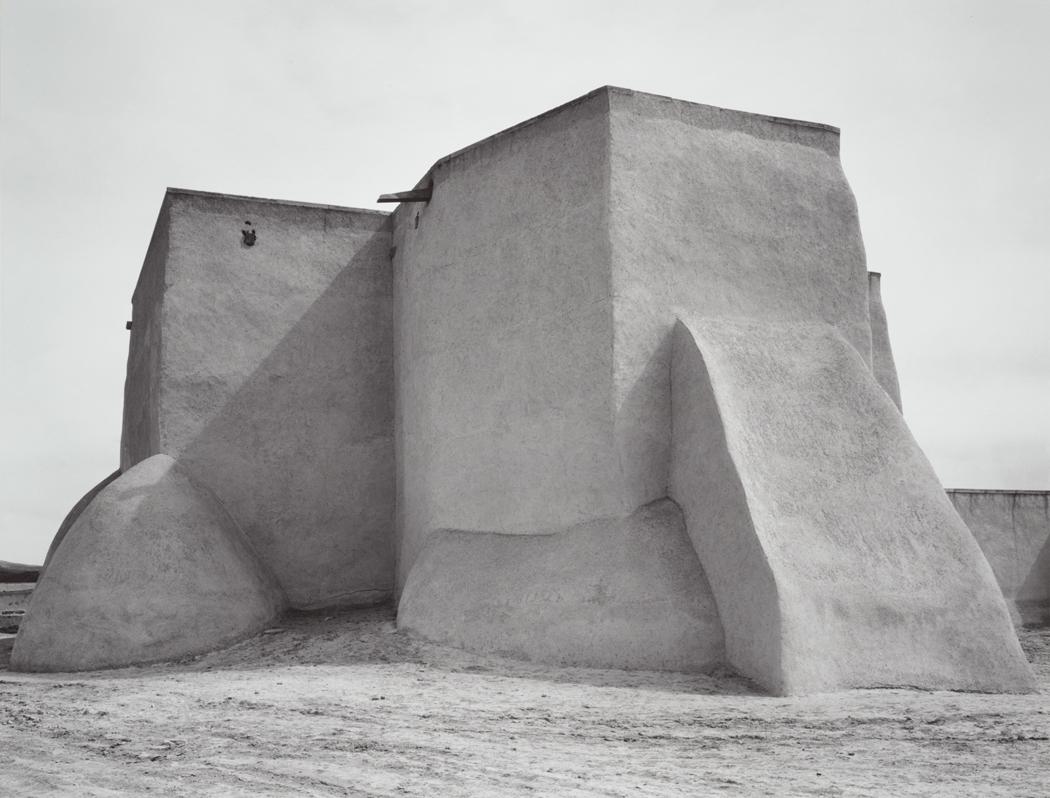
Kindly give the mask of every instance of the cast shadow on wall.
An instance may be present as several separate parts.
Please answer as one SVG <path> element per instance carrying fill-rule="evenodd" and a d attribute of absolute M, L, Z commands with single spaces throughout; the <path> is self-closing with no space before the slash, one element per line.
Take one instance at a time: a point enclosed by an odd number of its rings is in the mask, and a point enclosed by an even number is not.
<path fill-rule="evenodd" d="M 217 494 L 281 584 L 293 607 L 372 605 L 390 598 L 393 580 L 394 469 L 393 462 L 393 373 L 390 355 L 391 309 L 389 273 L 362 280 L 361 270 L 376 271 L 376 249 L 387 250 L 390 236 L 380 231 L 354 255 L 280 341 L 190 441 L 173 454 L 187 470 Z M 192 380 L 180 390 L 192 390 Z"/>

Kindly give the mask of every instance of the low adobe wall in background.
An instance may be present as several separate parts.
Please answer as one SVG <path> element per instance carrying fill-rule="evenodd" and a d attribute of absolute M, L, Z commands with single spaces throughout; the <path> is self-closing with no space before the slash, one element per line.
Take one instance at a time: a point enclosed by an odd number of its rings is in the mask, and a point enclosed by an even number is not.
<path fill-rule="evenodd" d="M 1017 623 L 1036 625 L 1050 623 L 1050 491 L 969 490 L 953 489 L 947 491 L 950 500 L 975 537 L 990 564 Z"/>
<path fill-rule="evenodd" d="M 35 583 L 5 583 L 0 586 L 0 612 L 7 611 L 23 611 L 27 607 L 29 599 L 35 587 Z"/>

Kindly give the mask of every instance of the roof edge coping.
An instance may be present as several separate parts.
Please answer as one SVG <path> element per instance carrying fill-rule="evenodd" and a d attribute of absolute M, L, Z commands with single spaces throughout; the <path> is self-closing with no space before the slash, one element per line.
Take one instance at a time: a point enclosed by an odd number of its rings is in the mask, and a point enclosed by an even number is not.
<path fill-rule="evenodd" d="M 696 108 L 700 108 L 758 119 L 776 124 L 805 127 L 832 133 L 837 136 L 842 132 L 839 128 L 833 125 L 726 108 L 610 85 L 603 85 L 589 92 L 465 146 L 436 160 L 415 185 L 416 189 L 424 187 L 431 181 L 436 170 L 476 150 L 501 140 L 558 114 L 574 106 L 582 104 L 600 95 L 639 96 L 678 105 Z"/>
<path fill-rule="evenodd" d="M 231 194 L 222 192 L 213 192 L 168 186 L 166 190 L 166 195 L 179 195 L 209 198 L 218 198 L 237 201 L 243 201 L 306 208 L 330 210 L 342 212 L 370 214 L 385 217 L 389 216 L 390 212 L 381 210 L 319 203 L 301 202 L 287 200 Z"/>

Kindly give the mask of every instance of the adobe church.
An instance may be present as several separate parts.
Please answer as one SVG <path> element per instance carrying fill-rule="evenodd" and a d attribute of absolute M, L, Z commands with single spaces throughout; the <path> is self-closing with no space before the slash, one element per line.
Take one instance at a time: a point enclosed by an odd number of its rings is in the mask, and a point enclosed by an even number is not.
<path fill-rule="evenodd" d="M 284 610 L 396 603 L 399 628 L 431 641 L 524 659 L 588 667 L 699 671 L 727 665 L 777 695 L 884 686 L 1014 692 L 1035 689 L 996 576 L 904 422 L 877 274 L 867 272 L 856 203 L 839 161 L 839 130 L 825 125 L 723 109 L 606 86 L 437 161 L 390 213 L 168 189 L 133 297 L 119 469 L 80 501 L 59 531 L 12 652 L 11 668 L 42 671 L 86 670 L 178 658 L 215 649 L 261 631 Z"/>

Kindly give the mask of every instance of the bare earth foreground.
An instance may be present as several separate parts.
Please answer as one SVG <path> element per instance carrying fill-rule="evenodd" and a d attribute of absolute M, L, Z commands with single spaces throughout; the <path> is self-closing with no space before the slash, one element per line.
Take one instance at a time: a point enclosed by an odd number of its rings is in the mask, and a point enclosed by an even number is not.
<path fill-rule="evenodd" d="M 552 668 L 475 655 L 414 641 L 395 631 L 392 610 L 372 610 L 329 615 L 292 615 L 276 630 L 220 652 L 174 664 L 74 675 L 0 674 L 0 795 L 286 795 L 556 795 L 589 796 L 664 795 L 912 795 L 1047 796 L 1050 787 L 1050 630 L 1026 630 L 1022 641 L 1044 691 L 1039 695 L 1012 696 L 902 690 L 860 691 L 788 699 L 763 696 L 735 677 Z"/>

